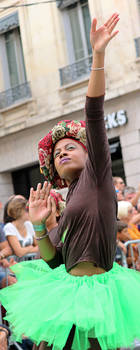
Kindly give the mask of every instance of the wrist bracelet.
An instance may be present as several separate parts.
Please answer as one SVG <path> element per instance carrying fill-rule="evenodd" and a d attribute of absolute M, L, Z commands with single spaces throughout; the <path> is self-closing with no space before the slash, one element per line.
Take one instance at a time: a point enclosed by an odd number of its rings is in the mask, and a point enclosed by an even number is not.
<path fill-rule="evenodd" d="M 44 223 L 43 223 L 39 225 L 33 225 L 33 227 L 36 232 L 40 232 L 46 230 L 46 227 Z"/>
<path fill-rule="evenodd" d="M 35 235 L 35 238 L 38 242 L 39 241 L 47 237 L 48 235 L 48 231 L 46 234 L 40 237 L 36 237 Z"/>
<path fill-rule="evenodd" d="M 94 67 L 96 68 L 92 67 L 91 66 L 91 71 L 97 71 L 104 70 L 104 67 L 96 67 L 98 68 Z"/>

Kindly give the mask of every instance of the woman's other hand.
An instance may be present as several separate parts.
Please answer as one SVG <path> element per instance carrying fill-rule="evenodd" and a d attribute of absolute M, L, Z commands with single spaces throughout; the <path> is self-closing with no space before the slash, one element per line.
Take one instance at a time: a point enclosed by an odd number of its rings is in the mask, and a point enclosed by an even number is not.
<path fill-rule="evenodd" d="M 30 191 L 29 204 L 29 217 L 33 224 L 41 224 L 45 222 L 51 213 L 52 209 L 51 201 L 51 197 L 49 196 L 51 187 L 52 186 L 45 181 L 43 186 L 41 189 L 41 184 L 40 182 L 37 186 L 37 190 L 35 192 L 33 188 L 32 187 Z"/>

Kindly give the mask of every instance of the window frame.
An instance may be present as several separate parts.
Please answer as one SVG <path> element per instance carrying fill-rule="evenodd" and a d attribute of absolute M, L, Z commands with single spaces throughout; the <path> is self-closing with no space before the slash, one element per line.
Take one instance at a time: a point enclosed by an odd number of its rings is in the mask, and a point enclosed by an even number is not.
<path fill-rule="evenodd" d="M 66 40 L 68 55 L 69 64 L 72 64 L 76 62 L 74 48 L 73 42 L 72 33 L 69 15 L 70 6 L 67 6 L 62 12 L 64 27 L 64 28 L 66 35 Z M 82 7 L 86 4 L 81 4 L 79 0 L 78 2 L 74 4 L 76 9 L 79 21 L 80 30 L 81 34 L 82 41 L 84 54 L 83 59 L 89 56 L 88 50 L 88 46 L 86 38 L 85 28 L 83 15 L 82 11 Z M 88 0 L 87 1 L 87 7 L 88 5 Z M 89 13 L 90 15 L 90 12 Z"/>
<path fill-rule="evenodd" d="M 13 87 L 11 84 L 10 74 L 8 62 L 8 58 L 6 46 L 6 34 L 11 32 L 13 33 L 14 43 L 15 54 L 16 58 L 16 62 L 18 77 L 18 85 L 24 84 L 27 80 L 26 73 L 24 58 L 22 44 L 19 25 L 18 27 L 8 30 L 4 33 L 0 35 L 0 47 L 2 51 L 2 63 L 3 79 L 5 91 Z"/>

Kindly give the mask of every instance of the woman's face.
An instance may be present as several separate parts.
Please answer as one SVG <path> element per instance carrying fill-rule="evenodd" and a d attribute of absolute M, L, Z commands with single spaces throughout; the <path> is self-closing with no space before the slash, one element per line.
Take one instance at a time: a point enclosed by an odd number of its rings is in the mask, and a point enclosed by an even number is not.
<path fill-rule="evenodd" d="M 24 221 L 30 220 L 29 219 L 29 213 L 27 209 L 25 208 L 27 207 L 21 209 L 21 214 L 19 218 L 23 220 Z"/>
<path fill-rule="evenodd" d="M 71 182 L 80 176 L 80 174 L 84 167 L 86 162 L 87 154 L 86 150 L 78 143 L 76 141 L 69 138 L 68 138 L 58 141 L 54 148 L 54 152 L 53 154 L 55 167 L 61 179 L 65 179 L 67 183 L 69 186 Z"/>
<path fill-rule="evenodd" d="M 131 239 L 131 238 L 128 232 L 128 228 L 127 227 L 123 229 L 122 230 L 122 231 L 117 233 L 117 238 L 122 241 L 126 241 L 125 242 Z"/>

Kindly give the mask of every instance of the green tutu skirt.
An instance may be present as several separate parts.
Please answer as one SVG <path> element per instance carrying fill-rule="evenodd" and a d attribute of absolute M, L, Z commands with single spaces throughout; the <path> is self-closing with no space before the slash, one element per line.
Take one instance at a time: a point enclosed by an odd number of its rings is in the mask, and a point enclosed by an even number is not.
<path fill-rule="evenodd" d="M 6 318 L 12 328 L 14 339 L 21 342 L 23 333 L 38 345 L 43 340 L 47 342 L 48 346 L 53 345 L 53 350 L 58 350 L 63 349 L 73 325 L 76 325 L 75 332 L 72 346 L 72 350 L 85 350 L 89 349 L 89 338 L 97 338 L 102 349 L 116 349 L 120 347 L 130 347 L 135 339 L 140 339 L 140 272 L 122 267 L 115 263 L 110 271 L 98 275 L 78 277 L 73 276 L 66 272 L 64 264 L 53 270 L 42 260 L 33 260 L 35 261 L 24 262 L 16 264 L 12 268 L 18 279 L 17 283 L 0 291 L 0 298 L 1 302 L 7 311 Z"/>

